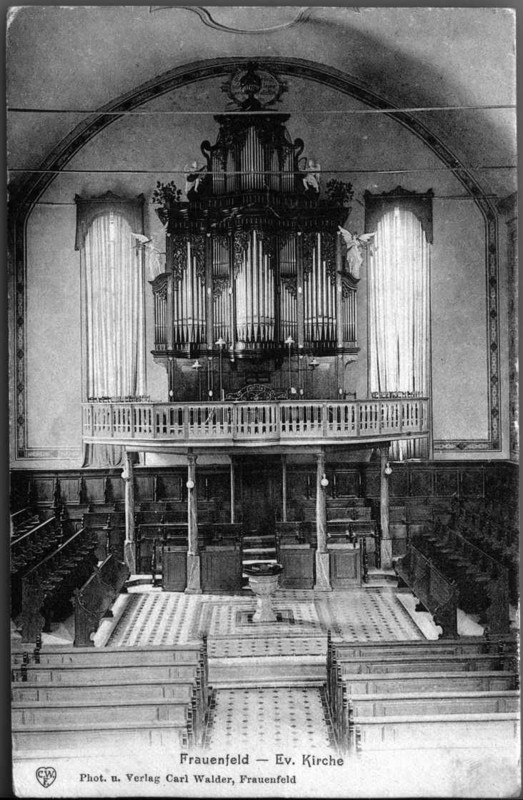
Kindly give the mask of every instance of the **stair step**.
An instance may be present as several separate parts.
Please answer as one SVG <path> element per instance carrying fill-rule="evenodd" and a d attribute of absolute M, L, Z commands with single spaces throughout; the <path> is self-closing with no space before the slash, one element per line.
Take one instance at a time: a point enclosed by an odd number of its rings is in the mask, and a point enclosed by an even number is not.
<path fill-rule="evenodd" d="M 262 548 L 244 548 L 243 551 L 244 555 L 250 554 L 265 553 L 276 553 L 276 547 L 264 547 Z"/>
<path fill-rule="evenodd" d="M 244 546 L 263 544 L 275 544 L 275 536 L 260 536 L 258 537 L 243 537 L 242 542 Z"/>

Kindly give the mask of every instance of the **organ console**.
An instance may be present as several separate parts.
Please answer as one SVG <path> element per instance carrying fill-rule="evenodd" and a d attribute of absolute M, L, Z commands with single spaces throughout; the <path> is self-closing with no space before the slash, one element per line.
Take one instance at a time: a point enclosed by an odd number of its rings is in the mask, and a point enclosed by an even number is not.
<path fill-rule="evenodd" d="M 152 281 L 155 315 L 155 359 L 163 362 L 172 376 L 172 360 L 197 358 L 226 359 L 237 369 L 246 369 L 247 363 L 273 362 L 268 371 L 279 369 L 287 356 L 285 343 L 291 339 L 296 345 L 296 353 L 324 356 L 339 356 L 357 352 L 356 325 L 356 281 L 340 270 L 342 245 L 337 226 L 345 224 L 350 209 L 340 200 L 339 181 L 331 181 L 338 189 L 330 195 L 320 184 L 321 174 L 314 172 L 314 181 L 306 179 L 315 162 L 302 156 L 305 144 L 300 138 L 292 140 L 286 126 L 291 115 L 278 112 L 267 113 L 262 101 L 267 94 L 266 82 L 274 88 L 280 79 L 250 63 L 230 79 L 236 90 L 228 95 L 237 101 L 241 110 L 214 116 L 219 128 L 215 144 L 205 141 L 200 146 L 206 162 L 204 168 L 194 159 L 194 172 L 187 176 L 187 201 L 181 201 L 179 191 L 172 183 L 163 188 L 164 203 L 157 213 L 166 226 L 166 270 Z M 345 197 L 352 196 L 350 184 L 345 184 Z"/>

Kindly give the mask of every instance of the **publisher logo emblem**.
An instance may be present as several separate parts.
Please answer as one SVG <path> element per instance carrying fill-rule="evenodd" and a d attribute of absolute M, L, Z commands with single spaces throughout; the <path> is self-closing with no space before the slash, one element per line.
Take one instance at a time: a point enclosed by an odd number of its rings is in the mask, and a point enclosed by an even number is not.
<path fill-rule="evenodd" d="M 51 767 L 41 767 L 36 770 L 36 777 L 39 783 L 45 788 L 49 788 L 55 780 L 57 775 L 55 768 Z"/>

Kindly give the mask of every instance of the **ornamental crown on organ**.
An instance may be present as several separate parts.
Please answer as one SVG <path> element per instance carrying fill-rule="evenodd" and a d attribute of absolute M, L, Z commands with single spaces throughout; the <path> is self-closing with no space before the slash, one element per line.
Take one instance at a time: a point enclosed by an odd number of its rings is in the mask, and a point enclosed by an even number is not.
<path fill-rule="evenodd" d="M 200 146 L 205 162 L 195 160 L 186 167 L 185 201 L 181 201 L 181 192 L 173 186 L 159 186 L 155 196 L 164 200 L 157 212 L 167 229 L 166 250 L 166 271 L 151 281 L 155 298 L 155 358 L 193 358 L 218 352 L 216 342 L 226 343 L 226 354 L 233 360 L 257 363 L 285 357 L 290 343 L 301 352 L 329 356 L 356 352 L 356 297 L 357 277 L 342 269 L 342 244 L 338 231 L 350 212 L 346 202 L 352 197 L 351 185 L 332 179 L 322 186 L 319 164 L 303 155 L 305 144 L 300 138 L 292 140 L 286 127 L 290 114 L 266 110 L 268 105 L 279 99 L 286 87 L 279 78 L 267 70 L 250 64 L 238 69 L 224 88 L 240 110 L 213 116 L 220 129 L 214 145 L 206 139 Z"/>

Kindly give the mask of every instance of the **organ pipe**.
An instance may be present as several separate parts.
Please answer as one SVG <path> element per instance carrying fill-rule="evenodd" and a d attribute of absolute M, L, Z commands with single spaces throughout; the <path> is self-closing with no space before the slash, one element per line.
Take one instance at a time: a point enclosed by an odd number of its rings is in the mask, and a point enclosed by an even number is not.
<path fill-rule="evenodd" d="M 215 143 L 205 140 L 200 146 L 207 163 L 197 166 L 198 182 L 186 177 L 186 200 L 172 199 L 176 192 L 170 191 L 168 203 L 158 213 L 163 223 L 167 220 L 167 271 L 161 279 L 169 278 L 166 291 L 155 283 L 155 348 L 172 358 L 216 354 L 215 342 L 222 338 L 229 354 L 247 358 L 273 358 L 286 352 L 284 341 L 291 337 L 298 346 L 319 354 L 340 353 L 347 347 L 356 348 L 356 287 L 347 287 L 341 276 L 338 226 L 346 224 L 347 210 L 322 187 L 307 180 L 299 164 L 311 163 L 309 157 L 301 157 L 305 142 L 290 137 L 286 125 L 290 115 L 277 112 L 266 115 L 255 113 L 263 107 L 262 99 L 248 95 L 260 83 L 250 77 L 243 95 L 229 94 L 231 101 L 240 105 L 241 113 L 215 115 L 219 128 Z M 280 81 L 275 75 L 272 87 Z M 335 256 L 335 239 L 339 245 Z"/>

